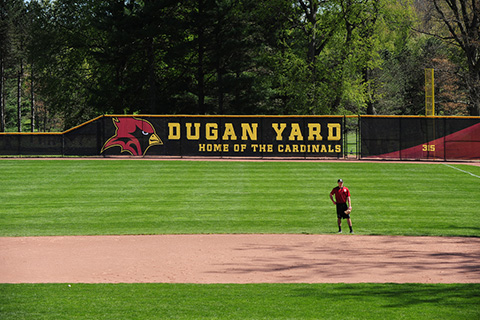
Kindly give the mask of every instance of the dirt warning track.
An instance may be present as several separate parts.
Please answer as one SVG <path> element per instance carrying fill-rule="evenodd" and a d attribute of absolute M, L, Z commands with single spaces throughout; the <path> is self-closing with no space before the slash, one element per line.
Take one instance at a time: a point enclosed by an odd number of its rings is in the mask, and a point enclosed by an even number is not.
<path fill-rule="evenodd" d="M 294 235 L 290 234 L 264 235 L 245 234 L 241 235 L 163 235 L 141 236 L 77 236 L 0 238 L 0 283 L 357 283 L 362 282 L 385 283 L 480 283 L 480 238 L 442 237 L 422 237 L 339 235 Z"/>

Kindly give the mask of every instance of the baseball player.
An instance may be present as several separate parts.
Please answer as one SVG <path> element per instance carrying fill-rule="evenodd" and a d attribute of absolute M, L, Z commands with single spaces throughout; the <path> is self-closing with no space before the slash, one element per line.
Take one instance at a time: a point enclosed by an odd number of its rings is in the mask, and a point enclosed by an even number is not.
<path fill-rule="evenodd" d="M 339 233 L 342 233 L 341 225 L 342 219 L 346 219 L 350 229 L 350 233 L 353 233 L 352 222 L 351 223 L 350 213 L 352 209 L 351 204 L 350 192 L 349 192 L 348 188 L 344 187 L 343 183 L 343 179 L 338 179 L 338 186 L 332 189 L 330 196 L 331 201 L 336 205 L 337 215 L 338 221 Z M 332 197 L 335 196 L 335 199 Z"/>

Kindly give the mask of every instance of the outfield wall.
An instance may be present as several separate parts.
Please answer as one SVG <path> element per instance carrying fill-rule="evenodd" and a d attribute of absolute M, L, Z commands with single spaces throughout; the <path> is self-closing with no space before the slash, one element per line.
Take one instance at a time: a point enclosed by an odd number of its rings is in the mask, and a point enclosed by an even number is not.
<path fill-rule="evenodd" d="M 376 116 L 362 116 L 360 120 L 361 158 L 413 160 L 480 160 L 480 117 L 398 117 Z"/>
<path fill-rule="evenodd" d="M 61 133 L 0 133 L 0 155 L 101 156 L 116 156 L 120 155 L 135 156 L 207 157 L 306 158 L 343 158 L 352 154 L 361 159 L 440 160 L 480 160 L 480 117 L 429 117 L 385 116 L 190 116 L 186 115 L 164 116 L 142 115 L 108 115 L 96 118 L 81 125 Z"/>
<path fill-rule="evenodd" d="M 196 156 L 234 157 L 330 157 L 343 158 L 343 130 L 344 116 L 301 116 L 297 117 L 277 116 L 123 116 L 102 116 L 65 132 L 52 134 L 16 133 L 0 133 L 0 155 L 37 155 L 96 156 L 100 155 L 161 156 L 183 157 Z"/>

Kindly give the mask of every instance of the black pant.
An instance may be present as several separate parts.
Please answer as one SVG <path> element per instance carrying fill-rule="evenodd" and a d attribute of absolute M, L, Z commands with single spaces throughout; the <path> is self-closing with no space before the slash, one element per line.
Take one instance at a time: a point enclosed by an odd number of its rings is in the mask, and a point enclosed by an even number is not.
<path fill-rule="evenodd" d="M 337 218 L 341 218 L 346 219 L 350 218 L 350 216 L 349 214 L 345 214 L 345 212 L 348 208 L 347 204 L 345 203 L 338 203 L 336 204 L 337 212 Z"/>

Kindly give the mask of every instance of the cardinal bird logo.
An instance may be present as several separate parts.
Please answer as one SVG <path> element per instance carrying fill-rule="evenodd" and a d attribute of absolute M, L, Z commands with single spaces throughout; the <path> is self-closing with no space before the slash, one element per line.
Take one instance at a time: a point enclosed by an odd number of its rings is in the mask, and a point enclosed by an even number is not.
<path fill-rule="evenodd" d="M 102 148 L 101 153 L 105 150 L 112 147 L 117 146 L 121 147 L 121 152 L 127 152 L 135 156 L 143 156 L 151 146 L 158 145 L 163 145 L 162 141 L 156 133 L 154 128 L 151 123 L 143 119 L 131 117 L 132 118 L 113 118 L 112 121 L 116 128 L 115 133 L 112 137 L 108 139 Z"/>

